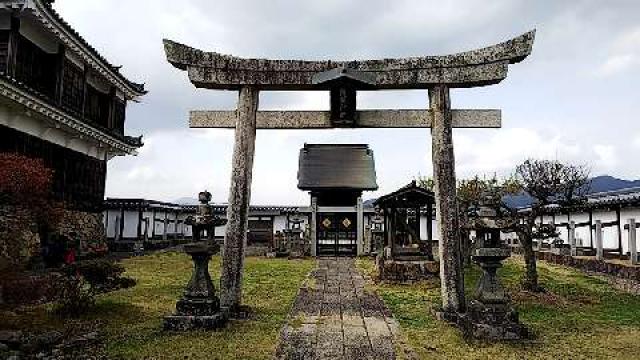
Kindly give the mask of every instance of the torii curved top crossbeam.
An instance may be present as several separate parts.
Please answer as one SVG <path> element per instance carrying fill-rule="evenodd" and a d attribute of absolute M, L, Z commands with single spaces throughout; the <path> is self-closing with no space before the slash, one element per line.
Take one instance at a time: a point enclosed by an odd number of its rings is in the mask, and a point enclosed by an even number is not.
<path fill-rule="evenodd" d="M 203 88 L 236 90 L 243 86 L 254 86 L 262 90 L 308 90 L 319 89 L 313 84 L 312 77 L 318 73 L 337 68 L 348 68 L 367 73 L 375 82 L 375 89 L 423 89 L 442 84 L 452 87 L 470 87 L 490 85 L 498 83 L 506 78 L 509 64 L 517 63 L 523 60 L 531 53 L 535 37 L 535 29 L 522 35 L 502 43 L 484 48 L 451 55 L 356 61 L 318 61 L 247 59 L 211 52 L 206 52 L 168 40 L 164 40 L 165 51 L 169 62 L 177 68 L 188 71 L 189 78 L 196 87 Z"/>

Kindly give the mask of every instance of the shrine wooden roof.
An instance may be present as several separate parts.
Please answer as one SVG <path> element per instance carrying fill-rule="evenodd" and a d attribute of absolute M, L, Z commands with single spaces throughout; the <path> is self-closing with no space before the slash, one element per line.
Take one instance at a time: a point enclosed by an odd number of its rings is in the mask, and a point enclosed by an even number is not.
<path fill-rule="evenodd" d="M 298 179 L 298 188 L 302 190 L 343 190 L 370 191 L 378 189 L 376 177 L 374 156 L 373 152 L 367 145 L 351 144 L 307 144 L 300 150 Z"/>
<path fill-rule="evenodd" d="M 375 206 L 385 208 L 389 207 L 402 208 L 412 208 L 410 209 L 426 206 L 426 205 L 435 203 L 435 196 L 434 192 L 418 186 L 415 180 L 411 182 L 411 183 L 391 193 L 378 198 L 374 203 Z"/>
<path fill-rule="evenodd" d="M 372 60 L 335 61 L 277 60 L 250 58 L 244 58 L 212 52 L 207 52 L 169 40 L 163 40 L 167 59 L 176 68 L 187 71 L 190 80 L 197 87 L 203 88 L 235 90 L 243 86 L 254 86 L 264 90 L 308 90 L 319 89 L 314 85 L 313 78 L 319 73 L 338 68 L 346 68 L 362 72 L 372 79 L 376 89 L 417 89 L 433 87 L 438 84 L 445 84 L 451 87 L 469 87 L 489 85 L 498 83 L 506 78 L 509 65 L 522 61 L 531 53 L 535 37 L 534 30 L 504 42 L 476 50 L 441 56 L 430 56 Z"/>

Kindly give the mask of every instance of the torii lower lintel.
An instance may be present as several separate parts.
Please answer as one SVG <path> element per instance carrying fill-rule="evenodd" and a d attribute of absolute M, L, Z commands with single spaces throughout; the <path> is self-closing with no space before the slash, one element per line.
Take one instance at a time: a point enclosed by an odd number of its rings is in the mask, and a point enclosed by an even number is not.
<path fill-rule="evenodd" d="M 338 126 L 331 120 L 331 111 L 257 111 L 256 129 L 320 129 L 343 128 L 431 128 L 433 121 L 433 111 L 429 110 L 366 110 L 357 112 L 357 116 L 352 126 Z M 501 128 L 501 110 L 488 109 L 486 110 L 451 110 L 453 128 Z M 227 128 L 232 129 L 236 127 L 237 116 L 236 111 L 191 111 L 190 116 L 190 128 Z"/>

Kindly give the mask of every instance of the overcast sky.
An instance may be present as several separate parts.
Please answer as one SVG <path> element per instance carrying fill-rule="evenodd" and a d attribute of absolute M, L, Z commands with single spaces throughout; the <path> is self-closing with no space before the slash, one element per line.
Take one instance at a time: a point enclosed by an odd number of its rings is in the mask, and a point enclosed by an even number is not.
<path fill-rule="evenodd" d="M 168 65 L 163 52 L 162 37 L 203 49 L 248 57 L 323 59 L 360 59 L 447 54 L 492 45 L 537 28 L 537 36 L 532 55 L 524 62 L 511 66 L 509 77 L 497 86 L 452 91 L 452 105 L 457 108 L 499 108 L 503 110 L 503 129 L 455 129 L 454 140 L 458 178 L 481 174 L 510 174 L 516 164 L 529 157 L 552 158 L 590 165 L 594 175 L 606 174 L 629 179 L 640 178 L 640 125 L 637 117 L 640 104 L 640 0 L 549 0 L 545 1 L 507 0 L 478 1 L 374 0 L 350 1 L 253 0 L 56 0 L 55 7 L 65 19 L 114 64 L 123 64 L 122 72 L 134 81 L 145 82 L 150 93 L 138 104 L 129 105 L 126 132 L 130 135 L 144 134 L 145 144 L 138 156 L 119 157 L 109 162 L 106 194 L 110 197 L 139 197 L 169 201 L 192 196 L 205 188 L 213 193 L 214 202 L 227 202 L 234 131 L 188 129 L 189 109 L 234 109 L 238 94 L 231 92 L 194 89 L 184 73 Z M 364 196 L 368 198 L 392 191 L 419 175 L 432 174 L 430 130 L 366 130 L 258 131 L 252 193 L 252 204 L 308 204 L 308 195 L 297 189 L 297 154 L 304 143 L 368 143 L 374 151 L 380 191 Z M 328 95 L 323 93 L 274 92 L 261 94 L 260 109 L 328 110 Z M 359 108 L 425 108 L 428 104 L 426 91 L 387 91 L 360 94 Z"/>

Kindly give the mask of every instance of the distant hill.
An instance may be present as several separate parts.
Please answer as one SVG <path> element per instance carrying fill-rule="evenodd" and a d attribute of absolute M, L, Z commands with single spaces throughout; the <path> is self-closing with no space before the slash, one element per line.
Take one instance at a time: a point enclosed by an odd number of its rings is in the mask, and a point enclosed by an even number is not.
<path fill-rule="evenodd" d="M 625 180 L 606 175 L 592 178 L 591 181 L 591 188 L 589 192 L 590 194 L 625 189 L 629 188 L 640 187 L 640 180 Z M 525 194 L 512 196 L 504 200 L 508 206 L 515 207 L 525 207 L 530 205 L 532 201 L 531 197 Z"/>
<path fill-rule="evenodd" d="M 195 205 L 199 203 L 197 199 L 196 198 L 186 197 L 182 197 L 172 202 L 172 203 L 180 205 Z"/>
<path fill-rule="evenodd" d="M 636 187 L 640 187 L 640 180 L 624 180 L 609 176 L 600 176 L 592 179 L 591 189 L 591 193 L 605 192 Z"/>

